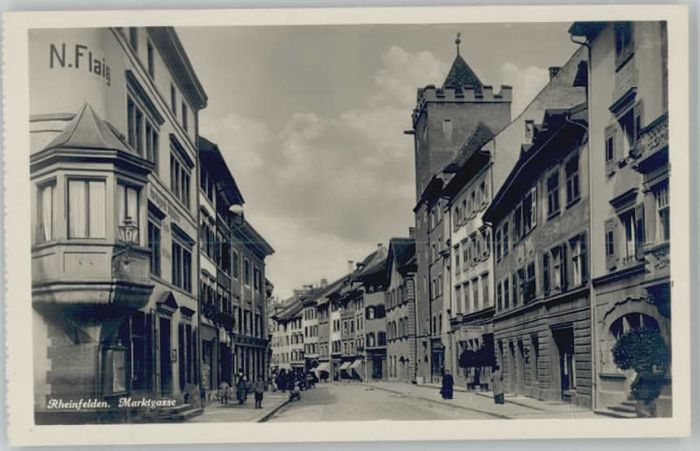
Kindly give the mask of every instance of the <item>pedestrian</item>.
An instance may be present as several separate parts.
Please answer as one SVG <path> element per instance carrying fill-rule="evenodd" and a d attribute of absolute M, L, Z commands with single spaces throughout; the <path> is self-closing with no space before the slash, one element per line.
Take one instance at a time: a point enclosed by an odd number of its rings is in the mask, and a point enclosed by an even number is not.
<path fill-rule="evenodd" d="M 227 381 L 226 382 L 225 380 L 220 383 L 219 388 L 219 395 L 220 403 L 225 406 L 228 402 L 229 392 L 230 387 Z"/>
<path fill-rule="evenodd" d="M 494 365 L 493 371 L 491 376 L 492 388 L 494 399 L 495 404 L 504 404 L 503 376 L 500 369 L 499 365 Z"/>
<path fill-rule="evenodd" d="M 245 403 L 247 396 L 247 385 L 246 378 L 241 370 L 238 375 L 236 385 L 236 394 L 239 404 Z"/>
<path fill-rule="evenodd" d="M 262 403 L 265 386 L 262 376 L 258 376 L 256 381 L 253 386 L 255 399 L 255 408 L 262 408 Z"/>
<path fill-rule="evenodd" d="M 440 392 L 444 400 L 445 399 L 453 399 L 453 390 L 454 380 L 449 370 L 445 370 L 442 377 L 441 390 Z"/>
<path fill-rule="evenodd" d="M 278 389 L 282 391 L 284 394 L 287 388 L 286 374 L 286 370 L 282 368 L 277 377 L 276 383 L 278 388 Z"/>

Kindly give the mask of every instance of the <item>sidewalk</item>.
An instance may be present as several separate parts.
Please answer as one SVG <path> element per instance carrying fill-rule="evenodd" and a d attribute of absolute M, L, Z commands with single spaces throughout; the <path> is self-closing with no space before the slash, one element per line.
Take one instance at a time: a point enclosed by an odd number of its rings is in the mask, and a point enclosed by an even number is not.
<path fill-rule="evenodd" d="M 503 405 L 496 405 L 493 401 L 492 392 L 469 392 L 461 388 L 455 388 L 453 399 L 449 400 L 442 399 L 437 385 L 420 385 L 397 382 L 373 382 L 365 384 L 376 388 L 407 396 L 411 396 L 433 402 L 472 411 L 479 412 L 492 418 L 517 419 L 561 418 L 566 419 L 577 418 L 603 418 L 590 410 L 564 402 L 557 402 L 541 401 L 521 396 L 507 396 Z"/>
<path fill-rule="evenodd" d="M 243 405 L 239 405 L 235 398 L 227 404 L 213 403 L 204 408 L 204 412 L 200 415 L 191 419 L 189 422 L 198 423 L 225 422 L 262 422 L 281 408 L 288 402 L 289 393 L 275 392 L 268 391 L 264 393 L 264 398 L 262 404 L 262 409 L 255 409 L 255 402 L 253 394 L 249 394 L 246 401 Z"/>

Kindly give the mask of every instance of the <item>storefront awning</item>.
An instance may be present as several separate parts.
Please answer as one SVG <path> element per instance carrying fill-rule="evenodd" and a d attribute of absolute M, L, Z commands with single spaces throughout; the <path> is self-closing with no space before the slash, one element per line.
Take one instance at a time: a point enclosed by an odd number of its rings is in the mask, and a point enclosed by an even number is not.
<path fill-rule="evenodd" d="M 312 370 L 316 375 L 318 377 L 321 372 L 329 372 L 330 366 L 328 362 L 322 362 L 324 363 L 320 363 L 317 367 Z"/>
<path fill-rule="evenodd" d="M 346 362 L 342 364 L 339 369 L 340 371 L 344 371 L 348 370 L 348 369 L 352 363 L 353 362 Z"/>
<path fill-rule="evenodd" d="M 358 359 L 359 360 L 355 360 L 350 366 L 350 368 L 355 369 L 356 369 L 362 365 L 363 363 L 363 361 Z"/>

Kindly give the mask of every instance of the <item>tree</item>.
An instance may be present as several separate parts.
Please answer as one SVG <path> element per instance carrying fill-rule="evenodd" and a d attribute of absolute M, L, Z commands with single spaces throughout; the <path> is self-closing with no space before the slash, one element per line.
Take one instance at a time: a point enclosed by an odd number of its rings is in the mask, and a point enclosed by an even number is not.
<path fill-rule="evenodd" d="M 633 369 L 636 373 L 636 377 L 631 386 L 632 397 L 644 407 L 648 407 L 653 416 L 655 408 L 653 403 L 660 394 L 664 381 L 664 375 L 669 362 L 669 350 L 663 338 L 658 330 L 642 328 L 633 330 L 620 337 L 612 350 L 614 362 L 620 368 L 624 370 Z"/>

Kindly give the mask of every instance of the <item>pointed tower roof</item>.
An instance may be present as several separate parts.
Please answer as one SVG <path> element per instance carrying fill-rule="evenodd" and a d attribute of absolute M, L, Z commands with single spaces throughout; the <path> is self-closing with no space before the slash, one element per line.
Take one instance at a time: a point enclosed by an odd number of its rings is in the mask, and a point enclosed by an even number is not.
<path fill-rule="evenodd" d="M 443 85 L 443 88 L 448 88 L 469 87 L 481 89 L 483 85 L 476 74 L 461 56 L 460 53 L 459 46 L 461 43 L 461 35 L 459 32 L 455 40 L 456 48 L 456 56 Z"/>
<path fill-rule="evenodd" d="M 111 150 L 118 150 L 129 152 L 128 148 L 119 138 L 116 131 L 107 123 L 97 115 L 89 104 L 85 103 L 80 110 L 64 130 L 49 143 L 46 148 L 98 149 Z"/>

